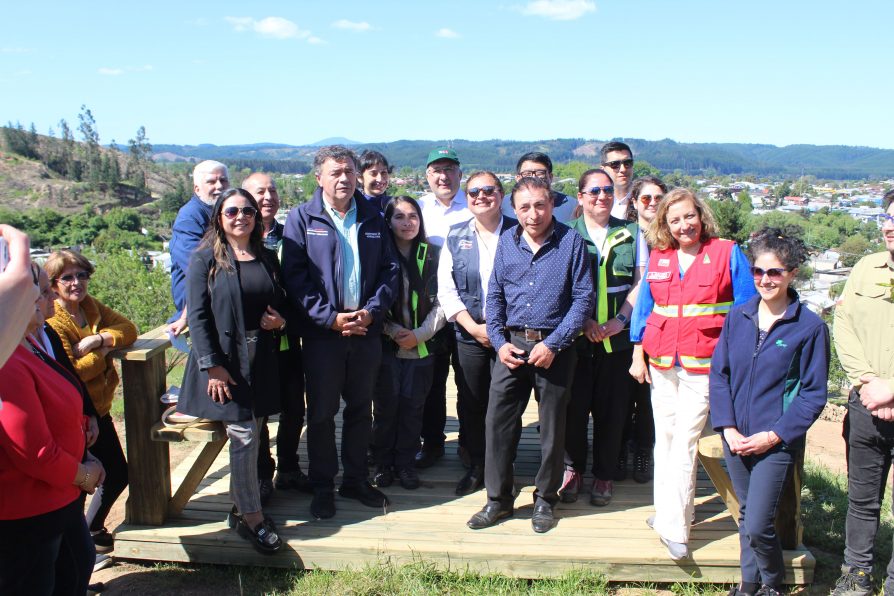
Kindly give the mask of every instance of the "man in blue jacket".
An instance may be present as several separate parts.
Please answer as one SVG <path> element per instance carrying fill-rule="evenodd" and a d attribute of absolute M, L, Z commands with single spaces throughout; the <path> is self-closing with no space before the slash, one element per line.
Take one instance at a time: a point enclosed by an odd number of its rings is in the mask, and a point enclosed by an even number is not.
<path fill-rule="evenodd" d="M 377 208 L 356 191 L 359 164 L 356 155 L 349 149 L 337 145 L 320 148 L 315 157 L 314 168 L 318 187 L 309 202 L 294 208 L 288 215 L 284 234 L 282 260 L 284 281 L 290 298 L 302 314 L 301 329 L 306 377 L 309 478 L 314 490 L 310 513 L 317 519 L 331 518 L 335 514 L 334 479 L 338 471 L 338 455 L 335 440 L 335 416 L 338 412 L 340 399 L 344 399 L 341 456 L 344 472 L 339 494 L 343 497 L 356 499 L 367 506 L 381 508 L 389 503 L 387 497 L 369 484 L 366 455 L 371 425 L 371 400 L 381 356 L 381 334 L 384 318 L 393 301 L 397 283 L 398 265 L 387 237 L 386 225 Z"/>
<path fill-rule="evenodd" d="M 172 295 L 177 312 L 169 321 L 169 331 L 176 336 L 185 328 L 187 322 L 186 301 L 186 286 L 185 277 L 191 254 L 199 244 L 208 226 L 213 205 L 219 196 L 230 187 L 227 167 L 221 163 L 210 159 L 197 164 L 193 172 L 194 194 L 179 211 L 174 223 L 169 249 L 172 264 L 171 271 Z"/>

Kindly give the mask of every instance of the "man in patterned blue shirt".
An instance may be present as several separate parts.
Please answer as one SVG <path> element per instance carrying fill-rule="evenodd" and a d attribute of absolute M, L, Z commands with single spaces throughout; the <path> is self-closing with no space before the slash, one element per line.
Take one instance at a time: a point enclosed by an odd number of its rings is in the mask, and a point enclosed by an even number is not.
<path fill-rule="evenodd" d="M 538 405 L 542 459 L 535 481 L 533 526 L 534 532 L 543 533 L 555 526 L 553 511 L 562 481 L 566 410 L 576 362 L 576 352 L 570 348 L 593 307 L 592 278 L 587 263 L 587 249 L 581 236 L 553 218 L 553 201 L 548 183 L 535 176 L 519 180 L 512 195 L 513 206 L 520 225 L 501 234 L 496 252 L 493 271 L 487 294 L 487 332 L 499 359 L 493 369 L 486 423 L 485 483 L 488 496 L 487 505 L 469 520 L 468 526 L 473 529 L 486 528 L 513 514 L 513 465 L 521 430 L 522 416 L 533 388 Z"/>

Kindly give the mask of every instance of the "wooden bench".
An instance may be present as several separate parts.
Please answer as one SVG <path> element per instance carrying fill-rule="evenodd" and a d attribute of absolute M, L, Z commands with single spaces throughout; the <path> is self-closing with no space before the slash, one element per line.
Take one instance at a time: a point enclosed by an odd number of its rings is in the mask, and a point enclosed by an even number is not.
<path fill-rule="evenodd" d="M 803 476 L 804 456 L 803 449 L 796 458 L 792 476 L 787 484 L 781 497 L 777 512 L 776 527 L 783 549 L 797 549 L 801 542 L 803 529 L 800 517 L 800 496 Z M 723 463 L 724 455 L 721 435 L 706 427 L 698 445 L 698 454 L 699 460 L 729 510 L 734 521 L 738 524 L 740 511 L 738 499 L 733 488 L 731 480 Z"/>
<path fill-rule="evenodd" d="M 133 346 L 112 352 L 113 357 L 121 361 L 130 491 L 125 508 L 126 523 L 134 525 L 162 525 L 169 516 L 176 516 L 181 512 L 226 442 L 226 435 L 221 422 L 202 422 L 182 427 L 166 427 L 161 421 L 161 415 L 165 407 L 159 400 L 166 390 L 166 349 L 171 345 L 164 325 L 139 336 Z M 193 441 L 206 443 L 183 479 L 172 495 L 169 442 Z"/>

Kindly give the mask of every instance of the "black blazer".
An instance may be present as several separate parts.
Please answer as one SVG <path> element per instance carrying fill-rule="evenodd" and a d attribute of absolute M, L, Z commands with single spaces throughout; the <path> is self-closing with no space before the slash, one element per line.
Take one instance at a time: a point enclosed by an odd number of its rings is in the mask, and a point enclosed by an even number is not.
<path fill-rule="evenodd" d="M 192 345 L 184 373 L 178 406 L 180 412 L 212 420 L 237 421 L 274 414 L 280 411 L 279 383 L 276 353 L 279 348 L 279 334 L 261 330 L 253 367 L 249 360 L 248 344 L 246 340 L 241 291 L 237 273 L 219 269 L 213 279 L 208 275 L 215 263 L 212 248 L 199 248 L 192 254 L 187 274 L 187 298 L 188 320 Z M 289 320 L 290 316 L 281 281 L 281 271 L 275 254 L 265 248 L 259 257 L 274 286 L 275 292 L 271 306 Z M 234 399 L 224 404 L 215 403 L 207 393 L 208 381 L 207 369 L 223 365 L 237 384 L 229 388 Z"/>

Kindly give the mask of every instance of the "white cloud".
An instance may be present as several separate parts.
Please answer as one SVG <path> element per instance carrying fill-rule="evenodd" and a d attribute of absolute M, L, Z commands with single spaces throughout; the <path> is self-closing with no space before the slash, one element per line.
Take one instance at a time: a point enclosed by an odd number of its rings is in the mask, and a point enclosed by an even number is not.
<path fill-rule="evenodd" d="M 97 72 L 102 75 L 109 76 L 119 76 L 126 73 L 137 72 L 146 72 L 151 71 L 155 68 L 151 65 L 148 64 L 140 66 L 128 66 L 123 68 L 115 67 L 100 67 Z"/>
<path fill-rule="evenodd" d="M 367 22 L 355 22 L 344 19 L 341 19 L 332 23 L 332 27 L 342 29 L 358 32 L 365 32 L 371 30 L 373 27 Z"/>
<path fill-rule="evenodd" d="M 326 43 L 325 40 L 315 36 L 311 36 L 307 38 L 307 43 L 317 45 Z"/>
<path fill-rule="evenodd" d="M 455 31 L 448 28 L 441 28 L 434 34 L 438 37 L 448 39 L 452 39 L 459 38 L 460 34 Z"/>
<path fill-rule="evenodd" d="M 30 48 L 18 47 L 4 47 L 0 49 L 0 53 L 5 54 L 22 54 L 29 53 L 32 51 Z"/>
<path fill-rule="evenodd" d="M 521 12 L 526 15 L 533 16 L 540 16 L 554 20 L 574 20 L 579 18 L 590 12 L 594 12 L 596 8 L 595 2 L 588 0 L 532 0 L 521 8 Z"/>
<path fill-rule="evenodd" d="M 109 76 L 118 76 L 124 73 L 123 69 L 118 68 L 100 67 L 97 72 L 102 75 Z"/>
<path fill-rule="evenodd" d="M 224 18 L 237 32 L 241 32 L 250 30 L 262 36 L 277 39 L 308 39 L 310 36 L 310 31 L 300 29 L 296 23 L 285 18 L 272 16 L 257 20 L 251 17 L 235 17 L 229 16 Z"/>

